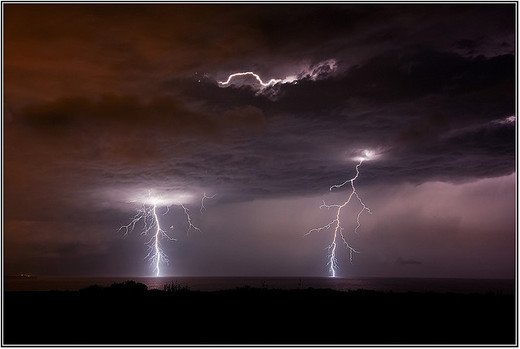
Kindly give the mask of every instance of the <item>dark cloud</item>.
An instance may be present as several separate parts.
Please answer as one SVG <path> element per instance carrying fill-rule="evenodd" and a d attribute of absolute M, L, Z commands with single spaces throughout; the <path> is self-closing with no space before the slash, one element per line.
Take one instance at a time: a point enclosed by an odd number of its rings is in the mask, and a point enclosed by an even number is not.
<path fill-rule="evenodd" d="M 9 260 L 24 266 L 23 247 L 42 249 L 41 260 L 70 251 L 83 251 L 86 259 L 110 245 L 99 231 L 113 231 L 128 215 L 128 206 L 121 194 L 154 188 L 183 189 L 193 193 L 218 192 L 218 205 L 241 205 L 253 200 L 282 200 L 286 198 L 315 198 L 355 173 L 355 157 L 368 148 L 380 154 L 376 160 L 364 162 L 360 187 L 416 185 L 440 181 L 454 185 L 512 174 L 515 170 L 515 119 L 505 119 L 515 115 L 515 17 L 513 4 L 437 4 L 267 5 L 91 4 L 87 5 L 5 4 L 5 66 L 5 203 L 7 243 L 14 246 Z M 224 88 L 217 83 L 236 71 L 254 71 L 266 79 L 298 76 L 298 80 L 259 90 L 258 84 L 236 84 Z M 236 237 L 246 246 L 247 234 L 236 228 Z M 405 252 L 388 259 L 407 261 Z M 29 233 L 41 229 L 40 240 Z M 322 64 L 333 59 L 335 68 Z M 237 264 L 231 256 L 226 263 Z M 264 246 L 277 250 L 271 242 Z M 424 224 L 434 224 L 424 217 Z"/>
<path fill-rule="evenodd" d="M 101 129 L 109 128 L 113 129 L 117 127 L 122 133 L 129 132 L 150 132 L 146 129 L 156 130 L 167 133 L 172 137 L 180 136 L 189 138 L 194 135 L 201 138 L 211 138 L 228 129 L 234 127 L 246 128 L 250 125 L 262 125 L 264 117 L 261 110 L 250 106 L 236 107 L 229 110 L 217 111 L 192 110 L 182 103 L 170 97 L 160 97 L 145 102 L 135 96 L 102 95 L 99 99 L 95 100 L 83 97 L 65 97 L 48 103 L 37 105 L 30 105 L 15 116 L 15 120 L 21 124 L 43 132 L 52 131 L 75 132 L 89 127 Z"/>
<path fill-rule="evenodd" d="M 423 263 L 419 261 L 414 259 L 404 259 L 400 257 L 399 256 L 396 260 L 396 264 L 401 265 L 399 266 L 416 265 L 420 265 Z"/>

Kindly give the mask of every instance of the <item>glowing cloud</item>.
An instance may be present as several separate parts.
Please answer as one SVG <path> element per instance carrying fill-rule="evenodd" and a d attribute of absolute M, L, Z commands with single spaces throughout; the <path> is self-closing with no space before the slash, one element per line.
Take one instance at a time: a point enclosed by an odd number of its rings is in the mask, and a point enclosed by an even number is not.
<path fill-rule="evenodd" d="M 514 124 L 516 121 L 516 116 L 512 115 L 513 116 L 509 116 L 502 119 L 497 120 L 493 121 L 498 124 Z"/>

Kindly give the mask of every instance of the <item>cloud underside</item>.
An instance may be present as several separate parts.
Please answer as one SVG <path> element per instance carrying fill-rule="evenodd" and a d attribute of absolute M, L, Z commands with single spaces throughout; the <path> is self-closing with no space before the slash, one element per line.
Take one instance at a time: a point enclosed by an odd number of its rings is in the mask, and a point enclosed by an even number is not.
<path fill-rule="evenodd" d="M 279 85 L 276 100 L 257 95 L 250 87 L 221 89 L 214 81 L 170 80 L 164 83 L 170 93 L 152 98 L 134 95 L 109 94 L 98 96 L 65 96 L 43 103 L 34 103 L 12 111 L 6 129 L 6 160 L 9 165 L 5 178 L 16 182 L 11 169 L 25 168 L 26 175 L 32 172 L 31 167 L 44 164 L 49 176 L 58 167 L 69 168 L 71 180 L 93 182 L 96 186 L 124 183 L 167 186 L 169 181 L 187 186 L 218 188 L 239 200 L 259 197 L 315 194 L 353 174 L 352 154 L 368 148 L 381 154 L 376 161 L 366 162 L 362 183 L 422 182 L 436 180 L 454 182 L 510 174 L 514 169 L 514 122 L 503 121 L 514 114 L 514 60 L 512 55 L 470 58 L 451 53 L 412 49 L 407 54 L 393 51 L 372 59 L 337 76 L 317 81 L 303 79 L 300 83 Z"/>
<path fill-rule="evenodd" d="M 280 226 L 298 238 L 326 213 L 315 208 L 313 200 L 329 193 L 329 187 L 355 175 L 355 157 L 368 148 L 378 156 L 363 163 L 356 185 L 363 193 L 382 186 L 389 193 L 392 189 L 443 182 L 442 191 L 494 178 L 486 187 L 493 188 L 515 171 L 515 4 L 399 5 L 271 5 L 87 4 L 64 5 L 6 4 L 4 30 L 4 170 L 6 236 L 13 249 L 11 261 L 27 253 L 27 245 L 53 255 L 81 253 L 86 261 L 115 248 L 106 242 L 107 234 L 125 222 L 134 207 L 127 202 L 128 193 L 145 193 L 150 189 L 185 192 L 198 198 L 203 192 L 216 193 L 215 206 L 221 205 L 226 222 L 212 230 L 240 237 L 244 226 L 271 222 L 272 208 L 246 210 L 255 199 L 274 199 L 279 205 L 286 196 L 313 206 L 305 211 L 306 226 L 293 226 L 280 205 Z M 388 257 L 388 263 L 401 270 L 435 269 L 435 259 L 425 249 L 421 254 L 402 250 Z M 224 87 L 218 84 L 234 72 L 255 72 L 265 81 L 295 76 L 299 79 L 262 88 L 245 80 Z M 393 246 L 393 232 L 402 231 L 405 213 L 392 221 L 393 214 L 385 216 L 373 235 L 388 234 L 385 246 L 374 237 L 372 251 Z M 456 223 L 437 229 L 430 216 L 419 216 L 410 231 L 422 226 L 433 236 L 439 231 L 457 231 Z M 509 212 L 497 231 L 502 235 L 488 258 L 499 256 L 513 221 Z M 484 200 L 493 199 L 497 207 L 514 207 L 511 197 L 501 199 L 488 192 Z M 133 259 L 143 246 L 127 242 L 128 260 Z M 478 252 L 484 251 L 489 235 L 480 232 Z M 248 220 L 232 221 L 243 206 Z M 379 211 L 397 206 L 396 201 L 385 200 Z M 333 69 L 320 70 L 323 62 L 334 62 Z M 419 201 L 430 204 L 436 191 Z M 377 206 L 380 192 L 367 199 Z M 474 225 L 463 235 L 471 242 Z M 273 236 L 266 246 L 275 249 Z M 317 68 L 316 75 L 302 73 Z M 269 225 L 259 235 L 275 229 Z M 511 175 L 503 186 L 511 187 Z M 297 261 L 305 258 L 298 249 Z M 105 254 L 102 261 L 114 261 Z M 228 247 L 216 248 L 215 255 Z M 21 257 L 21 265 L 31 265 Z"/>

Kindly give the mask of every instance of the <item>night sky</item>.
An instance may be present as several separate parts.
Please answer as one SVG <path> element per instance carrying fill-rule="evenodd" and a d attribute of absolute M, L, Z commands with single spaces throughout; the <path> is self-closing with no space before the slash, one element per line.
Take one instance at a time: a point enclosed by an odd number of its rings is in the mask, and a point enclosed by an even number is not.
<path fill-rule="evenodd" d="M 189 231 L 182 210 L 175 206 L 159 220 L 177 241 L 161 243 L 171 262 L 162 268 L 164 276 L 328 276 L 327 249 L 334 231 L 326 230 L 305 236 L 308 231 L 332 220 L 333 211 L 319 208 L 321 202 L 341 203 L 349 193 L 348 188 L 331 192 L 328 187 L 354 177 L 357 158 L 368 148 L 375 156 L 362 164 L 355 189 L 373 212 L 362 216 L 359 234 L 354 234 L 356 203 L 341 215 L 347 239 L 358 252 L 350 264 L 347 250 L 338 248 L 338 275 L 345 277 L 433 277 L 510 278 L 514 276 L 515 238 L 515 5 L 378 5 L 374 4 L 348 5 L 56 5 L 4 4 L 4 265 L 6 274 L 133 276 L 154 275 L 146 258 L 148 237 L 141 236 L 139 228 L 124 238 L 118 228 L 132 218 L 141 198 L 151 190 L 158 196 L 182 199 L 199 231 Z M 263 88 L 252 75 L 233 78 L 228 85 L 218 84 L 234 72 L 258 73 L 262 80 L 281 79 L 277 84 Z M 206 212 L 199 212 L 203 192 L 216 198 L 205 201 Z"/>

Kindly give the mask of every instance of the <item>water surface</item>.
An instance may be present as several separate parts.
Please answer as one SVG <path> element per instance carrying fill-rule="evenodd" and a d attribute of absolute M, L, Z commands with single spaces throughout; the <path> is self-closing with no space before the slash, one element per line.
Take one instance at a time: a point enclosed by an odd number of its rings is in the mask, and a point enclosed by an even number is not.
<path fill-rule="evenodd" d="M 497 279 L 454 279 L 432 278 L 341 278 L 319 277 L 199 277 L 51 277 L 39 277 L 31 279 L 21 279 L 5 277 L 4 282 L 4 289 L 8 291 L 22 291 L 77 290 L 93 285 L 108 286 L 114 283 L 132 280 L 145 284 L 150 289 L 163 289 L 164 285 L 174 283 L 180 286 L 186 286 L 192 290 L 205 291 L 212 291 L 236 288 L 246 286 L 262 288 L 292 289 L 305 288 L 326 288 L 338 290 L 353 290 L 360 289 L 380 291 L 409 292 L 443 292 L 466 293 L 478 293 L 497 292 L 511 294 L 515 291 L 515 280 Z"/>

